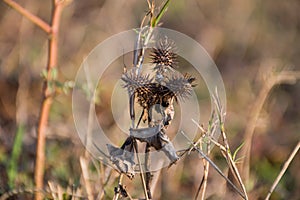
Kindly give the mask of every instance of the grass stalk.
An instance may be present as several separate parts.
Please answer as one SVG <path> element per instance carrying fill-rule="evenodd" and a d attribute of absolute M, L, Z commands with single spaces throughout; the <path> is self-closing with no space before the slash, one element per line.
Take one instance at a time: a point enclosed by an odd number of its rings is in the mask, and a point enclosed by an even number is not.
<path fill-rule="evenodd" d="M 298 143 L 294 149 L 293 150 L 286 162 L 284 164 L 281 170 L 271 187 L 265 199 L 265 200 L 269 200 L 270 199 L 271 195 L 275 189 L 279 182 L 283 176 L 285 172 L 289 166 L 291 162 L 299 150 L 300 146 L 300 142 L 298 142 Z"/>
<path fill-rule="evenodd" d="M 249 180 L 250 168 L 251 145 L 252 143 L 254 133 L 256 125 L 260 112 L 261 111 L 266 100 L 270 93 L 270 92 L 274 86 L 282 84 L 295 84 L 296 81 L 300 79 L 300 72 L 298 71 L 290 71 L 284 70 L 276 74 L 274 74 L 269 77 L 265 82 L 265 83 L 260 91 L 258 96 L 256 99 L 255 103 L 254 103 L 249 115 L 249 119 L 245 130 L 244 138 L 245 144 L 241 150 L 241 155 L 245 156 L 244 162 L 242 163 L 241 168 L 240 168 L 245 181 Z"/>
<path fill-rule="evenodd" d="M 86 190 L 88 196 L 88 200 L 92 200 L 94 199 L 93 196 L 92 188 L 90 182 L 89 174 L 88 170 L 88 166 L 87 159 L 84 157 L 80 157 L 80 164 L 82 171 L 82 173 L 83 177 Z"/>
<path fill-rule="evenodd" d="M 181 132 L 192 146 L 192 147 L 186 150 L 185 149 L 185 153 L 190 151 L 191 149 L 195 150 L 212 166 L 232 187 L 243 199 L 247 199 L 245 195 L 233 184 L 231 180 L 229 180 L 226 176 L 212 160 L 203 152 L 191 141 L 183 131 L 181 131 Z M 181 157 L 183 155 L 182 153 Z"/>
<path fill-rule="evenodd" d="M 149 200 L 149 197 L 148 196 L 146 183 L 143 171 L 141 163 L 138 152 L 138 147 L 136 141 L 134 141 L 134 147 L 137 158 L 138 163 L 140 170 L 140 175 L 143 188 L 143 190 L 146 200 Z"/>

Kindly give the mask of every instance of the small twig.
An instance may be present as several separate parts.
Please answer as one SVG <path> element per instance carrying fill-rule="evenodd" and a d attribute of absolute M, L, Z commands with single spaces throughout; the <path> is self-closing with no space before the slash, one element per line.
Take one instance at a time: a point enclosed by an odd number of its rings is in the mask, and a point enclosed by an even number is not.
<path fill-rule="evenodd" d="M 197 190 L 196 194 L 194 199 L 197 200 L 200 193 L 201 191 L 201 194 L 200 199 L 203 200 L 205 199 L 205 195 L 207 186 L 208 175 L 209 171 L 209 162 L 203 158 L 202 161 L 203 162 L 204 174 L 202 179 Z M 203 136 L 205 136 L 208 134 L 207 131 L 194 120 L 192 118 L 193 123 L 196 124 L 202 133 L 201 137 L 198 140 L 194 145 L 196 146 L 199 145 L 201 150 L 202 148 L 203 150 L 202 144 L 203 140 Z M 208 156 L 210 153 L 211 143 L 210 140 L 207 144 L 207 148 L 206 150 Z"/>
<path fill-rule="evenodd" d="M 245 196 L 245 199 L 248 199 L 247 192 L 242 180 L 240 174 L 236 165 L 232 157 L 232 156 L 227 138 L 225 131 L 224 123 L 225 119 L 225 114 L 226 114 L 218 96 L 218 94 L 217 89 L 215 95 L 212 95 L 217 115 L 218 116 L 217 121 L 219 128 L 221 132 L 222 137 L 224 146 L 222 145 L 224 148 L 220 148 L 222 153 L 226 160 L 228 164 L 230 172 L 231 172 L 235 179 L 236 180 L 237 180 L 239 184 L 242 189 Z M 211 138 L 212 140 L 214 139 L 212 138 Z"/>
<path fill-rule="evenodd" d="M 140 170 L 140 175 L 143 187 L 143 189 L 146 200 L 150 200 L 149 199 L 147 191 L 147 188 L 145 179 L 142 167 L 138 153 L 138 150 L 136 141 L 134 138 L 134 147 L 136 154 L 138 163 Z"/>
<path fill-rule="evenodd" d="M 245 195 L 246 199 L 248 199 L 246 189 L 242 181 L 242 179 L 239 172 L 237 167 L 230 153 L 225 146 L 224 146 L 213 139 L 214 138 L 209 137 L 210 141 L 211 141 L 218 147 L 219 147 L 229 166 L 229 169 L 233 174 L 235 178 L 239 183 Z"/>
<path fill-rule="evenodd" d="M 150 158 L 149 154 L 150 150 L 150 146 L 147 142 L 145 149 L 145 159 L 146 175 L 146 185 L 147 193 L 149 198 L 152 199 L 151 188 L 152 177 L 152 173 L 150 171 Z"/>
<path fill-rule="evenodd" d="M 111 168 L 109 168 L 109 172 L 105 180 L 103 178 L 101 182 L 102 188 L 101 192 L 99 193 L 96 199 L 98 200 L 99 199 L 101 200 L 101 198 L 102 200 L 105 194 L 105 189 L 112 175 L 113 169 Z M 103 175 L 104 176 L 105 174 L 103 169 L 101 171 L 102 176 Z M 102 166 L 101 168 L 103 168 L 103 166 L 102 162 L 101 164 L 100 162 L 100 166 Z"/>
<path fill-rule="evenodd" d="M 205 199 L 205 195 L 207 186 L 208 177 L 209 169 L 210 165 L 208 161 L 207 163 L 207 160 L 203 159 L 204 171 L 204 177 L 202 190 L 201 195 L 201 200 L 204 200 Z M 210 142 L 208 142 L 207 147 L 207 155 L 211 154 L 210 153 Z"/>
<path fill-rule="evenodd" d="M 298 143 L 290 155 L 288 159 L 284 164 L 280 172 L 274 182 L 270 189 L 266 198 L 265 199 L 265 200 L 269 200 L 270 197 L 272 193 L 281 179 L 285 172 L 289 166 L 291 162 L 297 153 L 300 147 L 300 142 L 298 142 Z"/>
<path fill-rule="evenodd" d="M 80 157 L 80 166 L 81 164 L 82 173 L 85 185 L 86 191 L 88 196 L 88 200 L 93 200 L 92 188 L 90 184 L 88 168 L 87 164 L 87 160 L 83 157 Z"/>
<path fill-rule="evenodd" d="M 221 129 L 221 131 L 224 143 L 226 140 L 225 147 L 225 151 L 223 150 L 224 155 L 225 153 L 225 157 L 229 166 L 229 168 L 233 174 L 235 178 L 239 183 L 241 188 L 242 188 L 243 192 L 245 195 L 246 199 L 248 199 L 247 194 L 247 192 L 237 167 L 234 161 L 230 152 L 229 145 L 227 142 L 226 137 L 226 135 L 223 129 Z"/>
<path fill-rule="evenodd" d="M 119 188 L 120 186 L 121 184 L 122 186 L 122 182 L 123 180 L 124 174 L 121 173 L 119 177 L 118 186 Z M 120 192 L 115 192 L 115 194 L 113 200 L 118 200 L 119 198 Z"/>
<path fill-rule="evenodd" d="M 140 25 L 140 29 L 138 34 L 137 39 L 135 43 L 134 54 L 133 61 L 133 65 L 136 69 L 138 66 L 138 62 L 140 58 L 142 55 L 142 51 L 141 49 L 143 48 L 141 44 L 141 33 L 144 26 L 144 24 L 150 12 L 150 9 L 145 15 L 142 20 L 141 24 Z"/>
<path fill-rule="evenodd" d="M 243 199 L 247 199 L 245 195 L 228 179 L 218 167 L 219 166 L 215 165 L 213 161 L 208 157 L 207 156 L 206 154 L 201 151 L 198 147 L 193 144 L 193 143 L 186 135 L 183 131 L 181 131 L 182 133 L 190 143 L 193 146 L 190 148 L 194 148 L 203 158 L 207 160 L 220 175 L 230 184 L 233 188 Z"/>
<path fill-rule="evenodd" d="M 38 189 L 42 189 L 43 187 L 44 172 L 45 158 L 46 133 L 49 114 L 53 99 L 53 94 L 55 87 L 53 88 L 49 87 L 49 82 L 54 80 L 53 79 L 51 71 L 57 68 L 58 58 L 58 32 L 60 23 L 60 19 L 64 4 L 59 2 L 53 1 L 53 5 L 54 7 L 52 12 L 51 31 L 51 37 L 49 38 L 48 61 L 46 69 L 47 69 L 47 77 L 44 82 L 43 89 L 43 97 L 41 106 L 40 110 L 38 127 L 37 132 L 36 163 L 34 177 L 35 175 L 35 184 Z M 35 198 L 37 200 L 41 200 L 42 198 L 41 194 L 37 194 Z"/>
<path fill-rule="evenodd" d="M 194 200 L 197 200 L 200 193 L 202 187 L 204 183 L 205 176 L 203 174 L 203 176 L 197 190 Z"/>
<path fill-rule="evenodd" d="M 126 194 L 126 198 L 127 197 L 131 200 L 133 200 L 131 196 L 125 189 L 122 184 L 124 175 L 122 172 L 119 177 L 118 186 L 119 187 L 115 188 L 115 194 L 113 200 L 118 200 L 121 193 L 122 198 L 123 197 L 125 196 L 122 196 Z"/>
<path fill-rule="evenodd" d="M 208 175 L 209 171 L 209 162 L 205 159 L 203 159 L 204 174 L 202 179 L 197 190 L 196 195 L 194 199 L 197 200 L 200 193 L 201 191 L 201 194 L 200 199 L 203 200 L 205 199 L 205 195 L 207 186 Z"/>
<path fill-rule="evenodd" d="M 52 29 L 51 28 L 49 24 L 48 24 L 39 17 L 33 14 L 21 6 L 17 3 L 12 0 L 3 0 L 3 1 L 17 11 L 22 15 L 35 24 L 44 31 L 48 34 L 50 34 Z"/>
<path fill-rule="evenodd" d="M 149 0 L 148 2 L 149 10 L 145 16 L 144 17 L 140 26 L 140 28 L 139 32 L 135 46 L 134 57 L 133 62 L 134 66 L 137 70 L 138 75 L 139 74 L 141 70 L 144 59 L 145 50 L 152 36 L 153 28 L 151 25 L 155 4 L 154 6 L 154 1 L 151 2 L 151 6 Z M 148 28 L 146 37 L 142 40 L 141 39 L 141 34 L 143 30 L 144 25 L 143 27 L 146 18 L 150 13 L 150 18 L 149 23 L 150 21 L 150 25 Z"/>

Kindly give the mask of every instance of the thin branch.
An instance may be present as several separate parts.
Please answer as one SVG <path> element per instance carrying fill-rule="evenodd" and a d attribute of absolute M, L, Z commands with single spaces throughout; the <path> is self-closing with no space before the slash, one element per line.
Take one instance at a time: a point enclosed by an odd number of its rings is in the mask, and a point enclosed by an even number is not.
<path fill-rule="evenodd" d="M 265 199 L 265 200 L 269 200 L 270 197 L 272 193 L 278 184 L 285 172 L 289 166 L 291 162 L 297 153 L 300 147 L 300 142 L 298 142 L 298 143 L 290 155 L 288 159 L 284 164 L 282 169 L 278 175 L 270 189 L 266 198 Z"/>
<path fill-rule="evenodd" d="M 118 186 L 118 188 L 121 184 L 122 186 L 122 182 L 123 180 L 124 174 L 121 173 L 119 177 Z M 118 200 L 119 198 L 119 196 L 120 192 L 115 192 L 115 194 L 113 200 Z"/>
<path fill-rule="evenodd" d="M 223 155 L 226 159 L 227 162 L 229 166 L 229 171 L 230 169 L 236 180 L 237 180 L 245 195 L 246 199 L 248 199 L 246 189 L 244 185 L 241 177 L 237 167 L 230 153 L 227 148 L 223 145 L 214 140 L 213 138 L 209 137 L 210 141 L 214 143 L 221 151 Z"/>
<path fill-rule="evenodd" d="M 199 195 L 201 195 L 200 198 L 202 200 L 206 199 L 205 198 L 205 196 L 207 185 L 209 169 L 210 165 L 208 161 L 203 158 L 202 161 L 203 162 L 204 174 L 202 179 L 197 190 L 196 194 L 194 199 L 197 200 Z M 207 131 L 201 126 L 193 119 L 192 118 L 193 123 L 197 125 L 200 130 L 202 135 L 201 136 L 195 144 L 194 144 L 195 146 L 200 145 L 200 149 L 203 149 L 202 144 L 203 140 L 203 136 L 205 136 L 207 135 Z M 210 153 L 211 146 L 211 142 L 209 141 L 207 144 L 207 150 L 206 148 L 207 154 L 208 156 Z"/>
<path fill-rule="evenodd" d="M 140 169 L 140 173 L 143 189 L 146 200 L 149 200 L 149 197 L 148 196 L 146 183 L 144 175 L 142 168 L 142 167 L 139 156 L 138 151 L 138 149 L 136 141 L 134 139 L 134 148 L 136 153 L 138 164 Z"/>
<path fill-rule="evenodd" d="M 17 3 L 12 0 L 3 0 L 3 1 L 17 11 L 22 15 L 25 17 L 40 28 L 48 34 L 52 33 L 51 32 L 51 28 L 50 25 L 37 16 L 33 14 L 21 6 Z"/>
<path fill-rule="evenodd" d="M 207 186 L 208 176 L 210 164 L 209 163 L 207 160 L 203 159 L 204 171 L 204 177 L 203 186 L 201 194 L 201 200 L 204 200 L 205 199 L 205 195 Z M 207 155 L 211 154 L 210 153 L 211 146 L 211 142 L 209 141 L 207 145 Z"/>
<path fill-rule="evenodd" d="M 88 200 L 93 200 L 94 198 L 93 199 L 92 189 L 89 178 L 88 166 L 87 161 L 84 157 L 80 157 L 80 164 L 83 177 L 85 185 L 86 191 L 88 196 Z"/>
<path fill-rule="evenodd" d="M 205 199 L 205 195 L 206 191 L 208 178 L 209 168 L 210 165 L 209 162 L 205 159 L 203 157 L 202 162 L 203 160 L 204 173 L 203 177 L 201 181 L 197 190 L 196 195 L 194 199 L 197 200 L 199 195 L 200 195 L 200 191 L 201 193 L 200 199 L 203 200 Z"/>
<path fill-rule="evenodd" d="M 202 178 L 196 193 L 194 200 L 197 200 L 200 193 L 201 189 L 204 184 L 205 178 L 205 174 Z"/>
<path fill-rule="evenodd" d="M 150 158 L 149 154 L 150 150 L 150 146 L 147 142 L 145 149 L 145 161 L 146 175 L 145 173 L 146 177 L 146 185 L 147 193 L 149 198 L 152 199 L 151 187 L 150 187 L 152 180 L 153 175 L 152 174 L 150 171 Z"/>
<path fill-rule="evenodd" d="M 229 168 L 233 174 L 236 180 L 239 182 L 240 186 L 242 189 L 246 198 L 247 199 L 248 199 L 247 194 L 247 192 L 237 167 L 234 161 L 230 152 L 229 145 L 227 141 L 226 136 L 224 129 L 225 128 L 221 128 L 221 133 L 223 140 L 225 144 L 225 152 L 223 149 L 223 154 L 225 154 L 225 157 L 229 166 Z"/>
<path fill-rule="evenodd" d="M 204 153 L 196 146 L 195 145 L 186 135 L 182 130 L 181 132 L 186 138 L 190 143 L 193 146 L 190 148 L 194 148 L 204 159 L 208 161 L 217 172 L 230 184 L 233 188 L 243 199 L 247 199 L 245 195 L 228 179 L 219 168 L 217 165 L 215 165 L 213 161 Z"/>
<path fill-rule="evenodd" d="M 57 69 L 58 57 L 58 32 L 60 23 L 61 15 L 63 9 L 66 4 L 63 3 L 66 1 L 60 2 L 53 2 L 54 6 L 52 13 L 51 30 L 51 36 L 49 39 L 48 62 L 46 67 L 47 71 L 47 77 L 44 82 L 43 89 L 43 97 L 41 106 L 40 110 L 38 127 L 37 132 L 36 163 L 34 176 L 35 178 L 35 183 L 38 190 L 43 188 L 45 157 L 46 132 L 48 121 L 49 114 L 53 99 L 53 95 L 52 95 L 55 90 L 54 86 L 50 86 L 49 82 L 53 81 L 52 70 Z M 42 200 L 42 195 L 37 193 L 36 200 Z"/>

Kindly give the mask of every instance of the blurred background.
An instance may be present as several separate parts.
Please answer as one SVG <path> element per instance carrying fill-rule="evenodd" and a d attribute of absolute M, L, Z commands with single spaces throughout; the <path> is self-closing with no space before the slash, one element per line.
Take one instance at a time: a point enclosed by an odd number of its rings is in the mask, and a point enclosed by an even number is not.
<path fill-rule="evenodd" d="M 162 27 L 168 28 L 184 33 L 200 43 L 204 47 L 215 62 L 223 78 L 226 90 L 227 102 L 226 132 L 232 149 L 236 149 L 243 141 L 245 130 L 249 121 L 249 115 L 265 82 L 272 73 L 285 69 L 300 71 L 300 4 L 299 0 L 272 1 L 246 0 L 242 1 L 232 0 L 225 1 L 215 0 L 172 0 L 166 13 L 162 19 Z M 36 130 L 41 100 L 42 82 L 41 74 L 47 64 L 47 35 L 17 12 L 0 0 L 0 194 L 12 187 L 34 187 L 33 179 L 36 139 Z M 59 38 L 58 81 L 73 80 L 83 60 L 96 45 L 114 34 L 130 29 L 138 27 L 148 8 L 146 1 L 136 0 L 93 0 L 83 1 L 75 0 L 63 10 Z M 283 84 L 275 86 L 271 91 L 260 113 L 254 135 L 251 154 L 251 170 L 249 190 L 251 199 L 260 199 L 266 196 L 268 190 L 279 172 L 284 161 L 300 139 L 300 80 L 292 84 Z M 77 135 L 72 116 L 71 94 L 56 94 L 51 111 L 47 134 L 45 182 L 51 181 L 65 188 L 71 186 L 81 188 L 83 184 L 79 158 L 85 150 Z M 169 169 L 164 169 L 158 181 L 155 195 L 156 199 L 192 199 L 202 178 L 203 168 L 197 155 L 191 155 Z M 276 190 L 271 199 L 300 199 L 300 157 L 298 153 Z M 113 81 L 105 81 L 99 92 L 99 102 L 96 107 L 99 119 L 107 127 L 116 127 L 110 110 Z M 21 5 L 47 22 L 49 22 L 51 13 L 51 1 L 17 0 Z M 20 156 L 17 160 L 17 174 L 13 181 L 9 184 L 8 172 L 17 133 L 21 131 L 23 135 Z M 225 184 L 224 180 L 211 168 L 209 178 L 207 195 L 216 200 L 222 192 L 220 183 Z M 133 181 L 125 180 L 129 190 L 136 197 L 143 195 L 139 179 Z M 120 67 L 106 73 L 105 79 L 115 78 L 121 75 L 123 68 L 123 59 L 119 60 Z M 226 165 L 220 153 L 212 151 L 212 159 L 225 171 Z M 114 181 L 107 191 L 107 199 L 113 195 Z M 127 56 L 124 60 L 126 65 L 131 66 L 131 57 Z M 95 176 L 91 178 L 96 183 L 99 175 L 94 170 Z M 209 96 L 202 95 L 202 99 L 209 101 Z M 207 127 L 207 121 L 199 122 Z M 158 6 L 164 1 L 156 0 Z"/>

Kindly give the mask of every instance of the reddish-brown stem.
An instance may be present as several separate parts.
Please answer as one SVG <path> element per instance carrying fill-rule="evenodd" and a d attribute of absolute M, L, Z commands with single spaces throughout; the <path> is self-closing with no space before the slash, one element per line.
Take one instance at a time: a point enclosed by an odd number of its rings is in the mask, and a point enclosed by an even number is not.
<path fill-rule="evenodd" d="M 48 62 L 47 65 L 47 78 L 44 83 L 43 90 L 43 94 L 42 101 L 39 118 L 37 133 L 36 163 L 34 176 L 35 178 L 36 190 L 41 191 L 43 187 L 44 170 L 45 156 L 45 147 L 46 139 L 45 135 L 47 124 L 49 114 L 52 102 L 52 97 L 51 93 L 55 90 L 49 88 L 49 82 L 52 81 L 51 72 L 52 69 L 56 68 L 57 64 L 57 43 L 58 33 L 60 18 L 64 3 L 60 3 L 56 0 L 53 0 L 54 8 L 53 7 L 51 26 L 45 22 L 40 18 L 30 12 L 21 6 L 17 3 L 11 0 L 2 0 L 25 17 L 43 30 L 50 35 L 49 40 Z M 36 198 L 37 200 L 41 200 L 43 197 L 41 193 L 37 193 Z"/>
<path fill-rule="evenodd" d="M 33 14 L 21 6 L 17 3 L 12 0 L 3 0 L 3 1 L 17 11 L 24 16 L 29 20 L 35 24 L 47 33 L 49 34 L 51 31 L 51 27 L 47 23 L 37 16 Z"/>
<path fill-rule="evenodd" d="M 51 75 L 51 71 L 57 67 L 58 47 L 58 33 L 60 22 L 61 15 L 63 8 L 64 4 L 54 0 L 54 7 L 52 13 L 51 30 L 52 30 L 50 35 L 49 42 L 48 58 L 47 71 L 47 78 L 44 83 L 43 90 L 43 98 L 41 107 L 38 127 L 37 140 L 37 153 L 35 171 L 35 181 L 37 189 L 42 189 L 43 187 L 44 170 L 45 158 L 45 145 L 46 139 L 45 135 L 46 131 L 49 114 L 50 109 L 52 104 L 52 94 L 54 90 L 53 88 L 49 88 L 49 81 L 52 81 L 53 77 Z M 36 194 L 36 200 L 41 200 L 42 198 L 41 194 Z"/>

